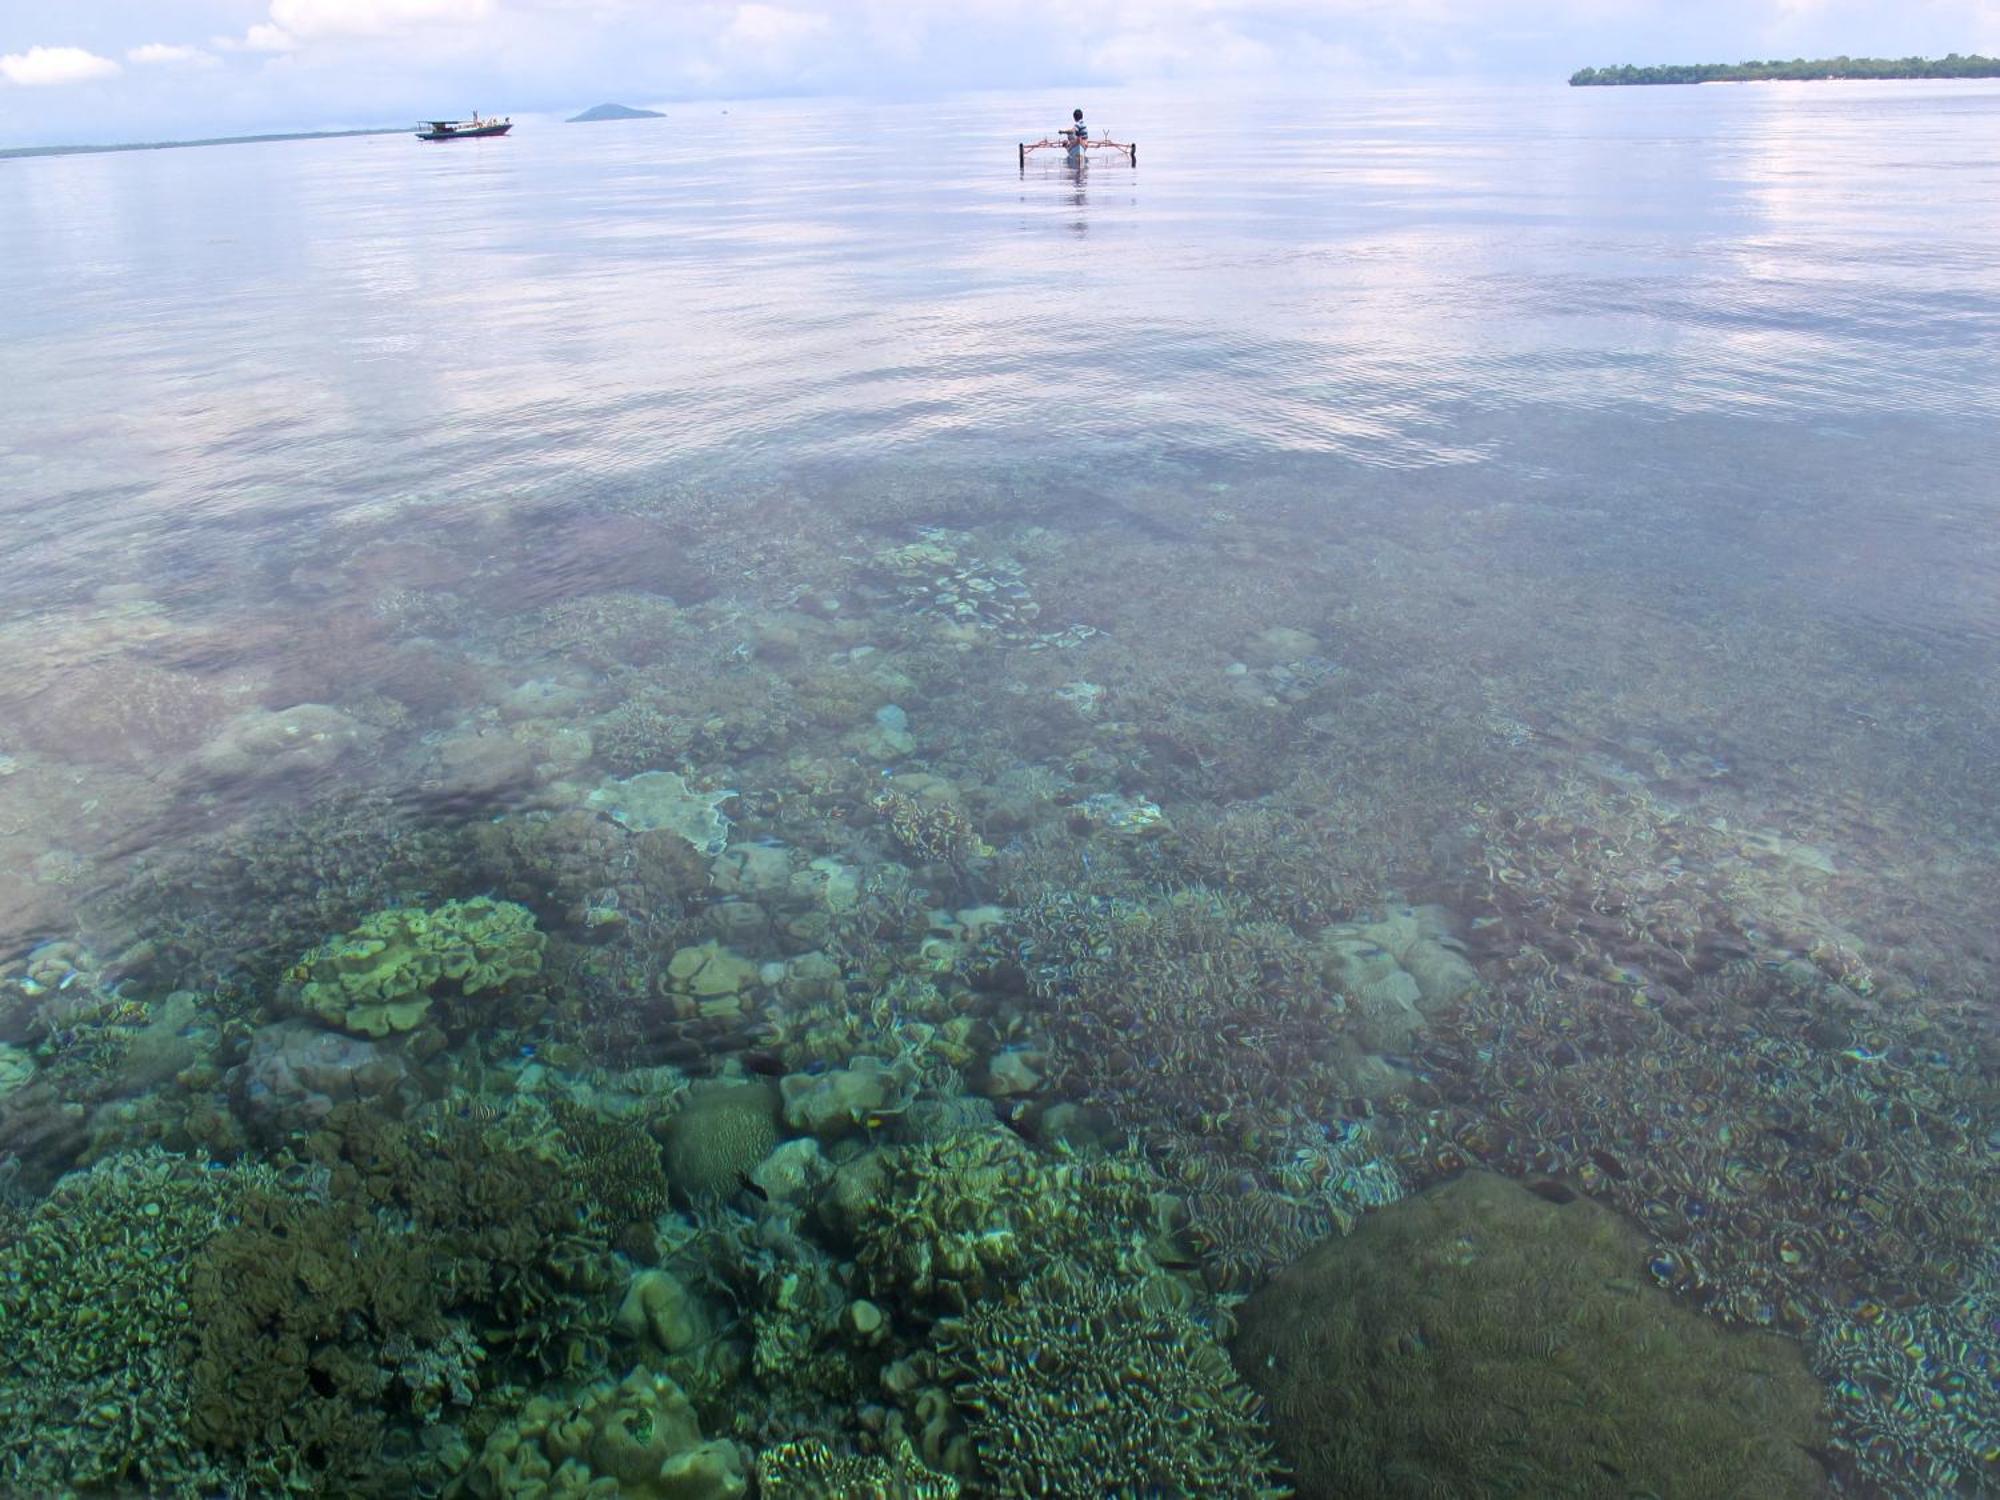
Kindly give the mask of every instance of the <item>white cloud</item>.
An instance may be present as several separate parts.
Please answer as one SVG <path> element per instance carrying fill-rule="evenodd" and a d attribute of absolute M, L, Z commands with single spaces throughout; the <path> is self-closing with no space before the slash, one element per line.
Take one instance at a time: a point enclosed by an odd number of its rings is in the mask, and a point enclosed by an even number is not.
<path fill-rule="evenodd" d="M 823 14 L 762 3 L 746 3 L 738 6 L 722 36 L 725 45 L 747 51 L 786 53 L 817 39 L 831 30 L 830 19 Z"/>
<path fill-rule="evenodd" d="M 270 0 L 269 20 L 251 25 L 241 38 L 214 37 L 213 42 L 219 49 L 238 52 L 291 53 L 319 40 L 395 40 L 419 31 L 469 30 L 488 20 L 494 13 L 494 0 Z"/>
<path fill-rule="evenodd" d="M 296 38 L 389 36 L 419 27 L 443 23 L 460 27 L 484 20 L 493 9 L 492 0 L 271 0 L 271 23 Z"/>
<path fill-rule="evenodd" d="M 280 27 L 266 23 L 257 23 L 249 27 L 245 35 L 239 38 L 218 36 L 212 38 L 212 44 L 220 50 L 231 52 L 252 52 L 276 54 L 290 53 L 299 45 L 297 39 Z"/>
<path fill-rule="evenodd" d="M 217 66 L 219 60 L 210 53 L 198 47 L 179 44 L 150 43 L 128 49 L 125 54 L 126 61 L 138 65 L 181 65 L 201 67 Z"/>
<path fill-rule="evenodd" d="M 117 75 L 121 70 L 117 62 L 80 48 L 64 46 L 51 47 L 35 46 L 24 53 L 0 55 L 0 77 L 17 86 L 49 86 L 97 80 Z"/>

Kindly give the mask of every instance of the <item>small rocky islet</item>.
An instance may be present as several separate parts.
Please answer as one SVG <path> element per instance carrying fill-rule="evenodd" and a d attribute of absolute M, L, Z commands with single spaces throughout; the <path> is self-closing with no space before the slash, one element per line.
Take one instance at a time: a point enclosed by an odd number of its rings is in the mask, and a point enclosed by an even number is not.
<path fill-rule="evenodd" d="M 343 695 L 213 683 L 191 669 L 206 639 L 163 607 L 121 601 L 67 620 L 89 701 L 54 704 L 5 768 L 40 782 L 69 757 L 102 767 L 106 808 L 137 818 L 154 780 L 241 815 L 82 879 L 53 845 L 34 887 L 69 923 L 0 969 L 0 1485 L 22 1493 L 787 1496 L 1759 1493 L 1990 1485 L 2000 1454 L 1993 1219 L 1991 1049 L 1974 1017 L 1913 978 L 1925 930 L 1874 940 L 1870 900 L 1825 847 L 1720 809 L 1706 752 L 1659 742 L 1573 752 L 1530 793 L 1502 769 L 1549 735 L 1391 669 L 1364 603 L 1274 626 L 1246 605 L 1216 653 L 1096 607 L 1062 540 L 1040 527 L 925 527 L 875 545 L 689 561 L 677 595 L 621 584 L 504 613 L 486 635 L 461 634 L 488 577 L 358 546 L 332 563 L 371 578 L 365 654 L 341 641 Z M 610 556 L 652 530 L 629 516 L 600 518 Z M 729 594 L 698 576 L 784 578 L 769 596 Z M 1462 756 L 1447 778 L 1387 742 Z M 1217 541 L 1218 568 L 1254 560 L 1240 533 Z"/>

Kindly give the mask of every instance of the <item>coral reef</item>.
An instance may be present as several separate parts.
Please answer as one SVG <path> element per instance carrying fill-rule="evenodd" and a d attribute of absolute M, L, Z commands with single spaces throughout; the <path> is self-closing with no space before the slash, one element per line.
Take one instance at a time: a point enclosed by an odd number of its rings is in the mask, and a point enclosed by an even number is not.
<path fill-rule="evenodd" d="M 1415 1330 L 1351 1310 L 1327 1338 L 1383 1378 L 1341 1385 L 1386 1411 L 1372 1438 L 1439 1442 L 1428 1462 L 1323 1443 L 1368 1490 L 1668 1491 L 1684 1470 L 1643 1468 L 1632 1403 L 1589 1383 L 1712 1349 L 1778 1351 L 1751 1405 L 1732 1352 L 1657 1425 L 1721 1452 L 1732 1404 L 1815 1452 L 1856 1493 L 1973 1494 L 2000 1488 L 1995 1040 L 1990 685 L 1911 646 L 1771 610 L 1749 635 L 1658 606 L 1656 574 L 1576 603 L 1596 627 L 1588 652 L 1546 652 L 1540 521 L 1513 503 L 1445 515 L 1415 488 L 1328 533 L 1318 479 L 1158 454 L 1085 474 L 1058 460 L 962 475 L 873 463 L 624 487 L 599 501 L 468 506 L 428 533 L 415 502 L 356 516 L 285 557 L 271 619 L 190 624 L 202 591 L 165 603 L 110 600 L 0 627 L 18 725 L 0 751 L 0 887 L 19 945 L 0 965 L 0 1244 L 5 1418 L 0 1488 L 35 1493 L 644 1494 L 1264 1494 L 1280 1488 L 1261 1422 L 1217 1352 L 1239 1303 L 1287 1263 L 1376 1256 L 1379 1225 L 1426 1284 L 1366 1283 L 1401 1308 L 1451 1303 Z M 1501 1453 L 1467 1383 L 1493 1373 L 1538 1402 L 1596 1401 L 1568 1455 Z M 1544 1266 L 1540 1240 L 1486 1251 L 1523 1214 L 1594 1224 L 1612 1206 L 1646 1238 L 1588 1285 L 1588 1255 Z M 1472 1225 L 1396 1199 L 1477 1162 L 1531 1184 Z M 1274 1293 L 1248 1304 L 1279 1365 L 1245 1359 L 1251 1383 L 1312 1374 Z M 1453 1277 L 1511 1265 L 1520 1302 L 1464 1319 Z M 1284 1443 L 1316 1442 L 1351 1407 L 1287 1392 Z M 1724 1332 L 1731 1322 L 1795 1336 L 1831 1417 L 1822 1447 L 1793 1349 Z M 1741 1485 L 1798 1480 L 1750 1433 Z M 1444 1336 L 1493 1342 L 1421 1388 Z M 1487 544 L 1516 527 L 1539 540 L 1525 570 Z M 241 1161 L 170 1163 L 140 1142 Z"/>
<path fill-rule="evenodd" d="M 525 906 L 482 897 L 447 902 L 437 908 L 398 907 L 373 914 L 348 934 L 305 953 L 288 975 L 297 1007 L 328 1023 L 361 1035 L 376 1037 L 412 1030 L 423 1022 L 433 1002 L 445 996 L 469 996 L 502 989 L 540 973 L 545 940 Z"/>
<path fill-rule="evenodd" d="M 1617 1493 L 1767 1497 L 1819 1495 L 1826 1476 L 1810 1454 L 1824 1442 L 1819 1390 L 1795 1345 L 1772 1334 L 1727 1332 L 1643 1281 L 1644 1240 L 1616 1215 L 1581 1198 L 1560 1206 L 1491 1174 L 1470 1173 L 1370 1216 L 1352 1236 L 1321 1245 L 1245 1304 L 1232 1350 L 1238 1367 L 1270 1403 L 1277 1440 L 1304 1497 L 1519 1493 L 1551 1496 Z"/>

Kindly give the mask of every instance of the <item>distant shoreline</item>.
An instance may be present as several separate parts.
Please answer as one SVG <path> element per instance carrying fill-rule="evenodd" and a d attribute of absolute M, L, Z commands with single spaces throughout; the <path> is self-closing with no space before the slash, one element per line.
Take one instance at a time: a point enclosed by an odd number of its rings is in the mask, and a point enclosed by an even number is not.
<path fill-rule="evenodd" d="M 0 148 L 0 159 L 176 149 L 209 146 L 339 138 L 403 133 L 408 127 L 396 126 L 330 131 L 288 132 L 172 141 Z"/>
<path fill-rule="evenodd" d="M 1850 58 L 1751 61 L 1735 64 L 1677 64 L 1637 67 L 1630 65 L 1581 69 L 1568 79 L 1571 87 L 1657 86 L 1722 82 L 1819 81 L 1881 81 L 2000 78 L 2000 58 L 1955 54 L 1936 60 L 1913 57 L 1894 59 Z"/>

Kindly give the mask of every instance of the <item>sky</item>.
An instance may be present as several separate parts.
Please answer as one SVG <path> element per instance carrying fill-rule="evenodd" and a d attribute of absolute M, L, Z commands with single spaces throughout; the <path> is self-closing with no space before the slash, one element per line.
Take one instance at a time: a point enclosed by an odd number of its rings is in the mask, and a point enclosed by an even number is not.
<path fill-rule="evenodd" d="M 392 124 L 435 113 L 573 111 L 606 100 L 628 103 L 820 93 L 911 98 L 984 88 L 1081 87 L 1169 81 L 1300 89 L 1445 75 L 1559 81 L 1581 65 L 1739 60 L 1774 56 L 2000 54 L 2000 0 L 1083 0 L 1070 4 L 1001 0 L 0 0 L 0 145 L 175 139 L 227 133 Z"/>

